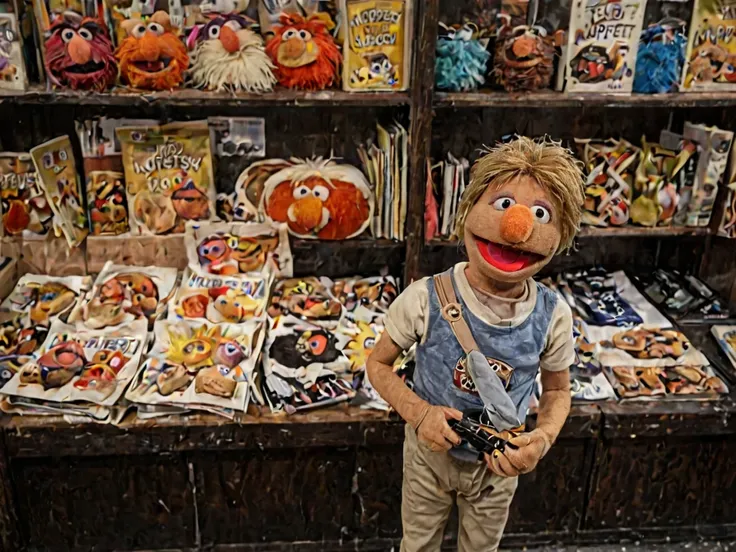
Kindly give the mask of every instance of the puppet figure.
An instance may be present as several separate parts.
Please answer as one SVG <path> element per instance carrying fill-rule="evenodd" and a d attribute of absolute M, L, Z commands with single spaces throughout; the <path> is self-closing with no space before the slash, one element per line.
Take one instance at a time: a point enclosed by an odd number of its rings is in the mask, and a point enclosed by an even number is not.
<path fill-rule="evenodd" d="M 365 230 L 373 216 L 374 198 L 369 185 L 362 172 L 350 165 L 339 165 L 330 160 L 317 159 L 302 162 L 280 171 L 267 180 L 261 202 L 261 210 L 273 221 L 287 223 L 290 232 L 297 237 L 330 240 L 348 239 L 357 236 Z"/>
<path fill-rule="evenodd" d="M 321 90 L 338 83 L 342 56 L 333 38 L 329 33 L 324 20 L 314 16 L 307 19 L 299 15 L 283 14 L 280 19 L 281 25 L 274 28 L 276 34 L 269 41 L 266 47 L 266 51 L 276 66 L 275 73 L 279 83 L 288 88 L 311 90 Z"/>
<path fill-rule="evenodd" d="M 81 372 L 86 362 L 84 350 L 80 344 L 74 341 L 66 341 L 55 346 L 39 358 L 37 363 L 31 363 L 22 368 L 20 375 L 20 381 L 24 384 L 38 384 L 43 385 L 45 389 L 61 387 L 70 381 L 73 377 Z"/>
<path fill-rule="evenodd" d="M 83 18 L 78 13 L 68 11 L 49 28 L 50 35 L 45 44 L 46 54 L 45 58 L 47 72 L 52 83 L 58 86 L 67 87 L 76 90 L 104 91 L 114 85 L 118 74 L 117 64 L 113 52 L 113 47 L 105 22 L 99 19 L 90 17 Z"/>
<path fill-rule="evenodd" d="M 261 93 L 271 91 L 276 80 L 273 74 L 274 66 L 265 51 L 263 40 L 258 34 L 247 28 L 247 20 L 240 14 L 229 14 L 217 16 L 202 27 L 195 27 L 187 40 L 190 45 L 196 43 L 192 56 L 191 76 L 193 85 L 198 88 L 221 91 L 223 90 Z"/>
<path fill-rule="evenodd" d="M 490 58 L 490 54 L 479 40 L 473 38 L 474 33 L 478 31 L 471 24 L 467 24 L 459 30 L 441 24 L 436 50 L 435 72 L 437 89 L 453 91 L 468 91 L 475 90 L 486 82 L 487 64 Z"/>
<path fill-rule="evenodd" d="M 571 309 L 563 298 L 532 278 L 558 254 L 571 247 L 581 222 L 584 193 L 581 168 L 570 151 L 553 142 L 522 137 L 491 149 L 472 166 L 471 178 L 458 207 L 457 225 L 469 259 L 438 275 L 414 282 L 394 301 L 385 318 L 385 331 L 367 359 L 367 375 L 375 390 L 407 421 L 404 473 L 404 484 L 449 472 L 462 461 L 468 462 L 469 486 L 489 490 L 466 498 L 470 507 L 461 509 L 460 524 L 483 528 L 460 545 L 467 550 L 497 550 L 519 473 L 530 473 L 549 450 L 565 420 L 570 403 L 569 368 L 575 360 Z M 440 549 L 443 532 L 426 537 L 424 527 L 444 527 L 451 511 L 444 496 L 406 492 L 404 487 L 403 518 L 405 549 Z M 417 353 L 412 389 L 394 375 L 393 364 L 403 351 L 415 346 Z M 519 433 L 540 371 L 543 390 L 535 430 Z M 461 437 L 476 423 L 484 436 L 501 434 L 501 450 L 488 442 L 471 444 Z M 452 491 L 458 491 L 456 478 L 442 477 L 441 484 L 452 501 Z M 412 514 L 419 511 L 438 513 L 422 520 Z M 487 515 L 487 507 L 503 513 L 497 517 Z"/>
<path fill-rule="evenodd" d="M 498 83 L 502 85 L 506 91 L 513 92 L 535 90 L 549 87 L 554 69 L 554 60 L 557 50 L 564 40 L 564 32 L 560 31 L 557 35 L 549 36 L 543 27 L 530 27 L 526 26 L 512 27 L 509 19 L 506 15 L 506 23 L 500 30 L 496 45 L 496 54 L 494 60 L 494 74 Z"/>
<path fill-rule="evenodd" d="M 166 12 L 158 11 L 145 22 L 138 19 L 128 19 L 121 24 L 127 35 L 118 48 L 115 54 L 120 64 L 120 72 L 123 82 L 137 88 L 151 90 L 168 90 L 178 87 L 182 82 L 189 63 L 186 47 L 176 34 L 177 30 L 171 24 L 169 16 Z"/>

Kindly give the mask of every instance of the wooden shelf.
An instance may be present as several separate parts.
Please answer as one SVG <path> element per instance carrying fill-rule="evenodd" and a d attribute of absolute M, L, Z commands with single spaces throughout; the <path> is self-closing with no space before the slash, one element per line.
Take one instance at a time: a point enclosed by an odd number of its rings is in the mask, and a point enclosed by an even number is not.
<path fill-rule="evenodd" d="M 55 105 L 111 106 L 134 107 L 157 106 L 224 108 L 222 107 L 254 106 L 383 106 L 406 105 L 410 104 L 410 95 L 404 92 L 360 93 L 352 93 L 339 90 L 328 90 L 316 92 L 299 91 L 279 88 L 268 94 L 237 94 L 219 93 L 188 89 L 149 93 L 120 88 L 105 93 L 93 93 L 65 90 L 49 91 L 39 85 L 24 92 L 0 92 L 0 103 L 34 105 L 38 104 Z"/>
<path fill-rule="evenodd" d="M 625 108 L 648 107 L 726 107 L 736 105 L 736 93 L 713 92 L 705 93 L 639 94 L 626 95 L 608 94 L 569 94 L 548 90 L 524 93 L 511 93 L 494 91 L 464 92 L 435 92 L 434 107 L 517 107 L 540 108 L 563 107 L 616 107 Z"/>
<path fill-rule="evenodd" d="M 387 239 L 360 238 L 338 241 L 326 241 L 291 238 L 291 247 L 294 249 L 309 249 L 318 247 L 323 248 L 333 249 L 337 251 L 344 249 L 396 249 L 405 247 L 406 243 Z"/>
<path fill-rule="evenodd" d="M 596 238 L 621 237 L 652 237 L 689 236 L 705 236 L 711 233 L 710 229 L 706 227 L 700 228 L 678 227 L 662 227 L 650 228 L 631 226 L 600 228 L 586 226 L 582 228 L 577 237 L 581 239 Z M 425 246 L 432 247 L 457 247 L 459 242 L 439 239 L 433 239 Z"/>

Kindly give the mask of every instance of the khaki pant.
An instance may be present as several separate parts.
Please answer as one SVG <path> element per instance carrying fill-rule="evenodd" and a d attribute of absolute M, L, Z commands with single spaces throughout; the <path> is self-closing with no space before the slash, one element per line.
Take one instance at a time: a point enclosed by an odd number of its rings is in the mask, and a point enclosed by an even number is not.
<path fill-rule="evenodd" d="M 518 483 L 517 478 L 502 478 L 489 471 L 485 463 L 476 464 L 458 461 L 445 452 L 431 452 L 424 444 L 419 443 L 413 429 L 407 424 L 404 451 L 402 506 L 403 539 L 401 545 L 401 552 L 438 552 L 441 548 L 443 533 L 455 499 L 458 505 L 459 519 L 458 552 L 492 552 L 497 550 L 508 516 L 509 507 Z"/>

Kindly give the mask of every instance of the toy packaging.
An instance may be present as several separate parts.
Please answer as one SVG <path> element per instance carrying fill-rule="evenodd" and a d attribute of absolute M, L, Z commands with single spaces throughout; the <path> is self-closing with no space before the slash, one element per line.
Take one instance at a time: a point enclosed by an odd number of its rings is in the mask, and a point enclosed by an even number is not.
<path fill-rule="evenodd" d="M 330 290 L 334 285 L 331 280 L 325 277 L 306 277 L 282 280 L 277 283 L 273 292 L 268 312 L 270 317 L 275 318 L 285 315 L 309 321 L 314 324 L 334 328 L 343 313 L 342 305 Z"/>
<path fill-rule="evenodd" d="M 0 89 L 15 90 L 25 90 L 28 85 L 28 80 L 23 55 L 21 39 L 18 27 L 16 16 L 11 13 L 2 13 L 0 16 Z"/>
<path fill-rule="evenodd" d="M 255 381 L 254 371 L 264 337 L 262 324 L 255 321 L 240 325 L 160 321 L 155 325 L 155 342 L 126 396 L 129 401 L 142 404 L 183 406 L 189 409 L 202 409 L 232 417 L 232 413 L 246 411 L 249 401 L 249 388 Z"/>
<path fill-rule="evenodd" d="M 20 370 L 20 368 L 32 359 L 31 355 L 41 346 L 46 339 L 49 329 L 48 325 L 42 324 L 29 324 L 24 313 L 0 313 L 0 389 Z"/>
<path fill-rule="evenodd" d="M 262 161 L 256 161 L 243 170 L 237 178 L 233 195 L 233 209 L 232 216 L 234 220 L 247 222 L 252 221 L 263 221 L 265 218 L 259 209 L 266 181 L 272 176 L 282 170 L 291 166 L 291 162 L 283 159 L 267 159 Z"/>
<path fill-rule="evenodd" d="M 87 189 L 88 213 L 90 224 L 90 230 L 93 235 L 118 235 L 126 233 L 129 229 L 128 220 L 128 210 L 124 176 L 122 172 L 105 170 L 87 172 Z"/>
<path fill-rule="evenodd" d="M 127 19 L 120 24 L 126 35 L 119 45 L 115 55 L 119 63 L 121 82 L 136 88 L 147 90 L 171 90 L 181 85 L 189 65 L 189 58 L 186 47 L 178 35 L 179 31 L 171 22 L 169 15 L 163 11 L 157 11 L 148 18 L 139 19 L 135 18 Z"/>
<path fill-rule="evenodd" d="M 667 0 L 654 0 L 646 4 L 645 24 L 640 36 L 633 89 L 634 93 L 661 93 L 678 92 L 681 83 L 688 39 L 687 29 L 692 13 L 691 3 Z"/>
<path fill-rule="evenodd" d="M 734 371 L 736 371 L 736 326 L 730 325 L 715 325 L 711 327 L 711 332 L 721 348 L 728 358 Z"/>
<path fill-rule="evenodd" d="M 496 43 L 493 72 L 497 83 L 509 92 L 528 91 L 549 88 L 552 83 L 555 65 L 555 58 L 564 41 L 565 36 L 563 30 L 550 35 L 544 27 L 517 26 L 513 28 L 510 22 L 510 18 L 506 17 L 504 25 L 500 28 Z"/>
<path fill-rule="evenodd" d="M 293 262 L 289 244 L 287 224 L 273 226 L 265 223 L 196 223 L 190 222 L 187 226 L 185 241 L 190 267 L 193 271 L 216 275 L 261 274 L 272 274 L 277 277 L 291 277 L 293 269 Z"/>
<path fill-rule="evenodd" d="M 59 228 L 65 237 L 70 247 L 78 247 L 84 240 L 88 232 L 88 225 L 86 213 L 83 206 L 81 187 L 75 161 L 72 145 L 68 136 L 61 136 L 34 148 L 30 152 L 36 168 L 38 183 L 43 190 L 55 216 L 55 226 Z"/>
<path fill-rule="evenodd" d="M 343 88 L 348 91 L 397 90 L 407 90 L 410 84 L 411 62 L 412 56 L 413 0 L 342 0 L 341 10 L 343 17 L 343 25 L 346 30 L 344 45 Z"/>
<path fill-rule="evenodd" d="M 342 55 L 332 36 L 328 31 L 325 20 L 316 15 L 306 18 L 300 15 L 283 13 L 280 18 L 280 24 L 274 27 L 274 36 L 267 42 L 266 51 L 275 66 L 274 72 L 279 83 L 286 88 L 299 89 L 313 91 L 325 89 L 339 83 Z"/>
<path fill-rule="evenodd" d="M 717 3 L 700 0 L 695 0 L 682 82 L 683 91 L 725 90 L 729 91 L 736 90 L 736 71 L 733 59 L 736 54 L 736 42 L 732 39 L 736 26 L 736 19 L 733 15 L 736 4 L 731 0 L 726 0 Z"/>
<path fill-rule="evenodd" d="M 54 215 L 48 200 L 43 190 L 39 185 L 36 169 L 29 153 L 0 153 L 0 212 L 2 216 L 2 225 L 0 225 L 0 235 L 9 236 L 21 236 L 26 239 L 32 239 L 46 236 L 51 228 Z"/>
<path fill-rule="evenodd" d="M 131 231 L 134 235 L 183 233 L 186 221 L 204 221 L 215 219 L 215 192 L 209 134 L 206 122 L 191 122 L 149 127 L 123 127 L 116 131 L 121 143 L 127 188 L 129 218 Z"/>
<path fill-rule="evenodd" d="M 195 27 L 191 32 L 187 41 L 191 50 L 191 75 L 192 83 L 195 87 L 209 90 L 260 93 L 271 91 L 276 81 L 273 71 L 274 66 L 266 52 L 261 36 L 249 28 L 245 17 L 236 13 L 215 16 L 205 24 Z"/>
<path fill-rule="evenodd" d="M 686 225 L 693 227 L 704 227 L 709 225 L 718 190 L 723 183 L 733 139 L 733 132 L 724 130 L 714 127 L 686 122 L 683 133 L 684 137 L 698 144 L 701 148 L 696 175 L 692 190 L 692 196 L 688 204 Z"/>
<path fill-rule="evenodd" d="M 332 289 L 333 294 L 350 314 L 360 309 L 365 309 L 370 312 L 380 315 L 387 313 L 390 305 L 399 295 L 397 280 L 391 276 L 376 276 L 378 277 L 360 278 L 361 277 L 339 279 L 335 280 Z"/>
<path fill-rule="evenodd" d="M 332 240 L 350 239 L 359 235 L 369 226 L 374 210 L 374 196 L 363 173 L 355 167 L 320 158 L 312 160 L 295 160 L 294 164 L 273 175 L 265 182 L 260 208 L 268 220 L 287 223 L 291 234 L 301 238 Z"/>
<path fill-rule="evenodd" d="M 567 49 L 567 92 L 578 92 L 630 93 L 632 89 L 636 59 L 646 3 L 638 0 L 581 0 L 573 3 Z"/>
<path fill-rule="evenodd" d="M 93 288 L 85 303 L 72 314 L 70 321 L 77 322 L 78 326 L 94 329 L 117 327 L 142 319 L 152 328 L 155 321 L 164 313 L 168 301 L 175 287 L 177 276 L 177 270 L 173 268 L 120 266 L 108 261 L 98 275 Z"/>
<path fill-rule="evenodd" d="M 53 324 L 43 345 L 1 390 L 3 394 L 24 398 L 41 407 L 45 404 L 53 405 L 57 409 L 79 415 L 88 415 L 99 421 L 109 421 L 111 410 L 135 374 L 147 339 L 145 324 L 143 321 L 110 331 L 83 330 L 58 322 Z M 65 403 L 71 403 L 67 410 Z"/>
<path fill-rule="evenodd" d="M 23 313 L 25 327 L 39 324 L 48 325 L 55 320 L 67 321 L 70 315 L 79 305 L 92 286 L 91 278 L 87 276 L 56 277 L 43 275 L 27 274 L 22 276 L 11 293 L 0 305 L 0 310 L 7 312 Z"/>
<path fill-rule="evenodd" d="M 183 276 L 181 285 L 170 308 L 168 317 L 169 321 L 190 320 L 205 322 L 220 323 L 224 322 L 236 324 L 264 316 L 267 307 L 272 279 L 259 276 L 219 276 L 203 274 L 186 269 Z"/>
<path fill-rule="evenodd" d="M 355 393 L 350 383 L 340 376 L 350 376 L 350 361 L 342 352 L 348 338 L 326 329 L 292 317 L 277 317 L 270 328 L 264 352 L 264 367 L 267 401 L 274 412 L 283 411 L 289 413 L 345 401 L 353 397 Z"/>

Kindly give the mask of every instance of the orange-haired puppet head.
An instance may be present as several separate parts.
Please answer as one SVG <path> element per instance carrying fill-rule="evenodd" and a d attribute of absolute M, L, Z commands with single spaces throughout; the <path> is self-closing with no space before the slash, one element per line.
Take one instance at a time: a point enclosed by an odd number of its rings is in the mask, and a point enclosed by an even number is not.
<path fill-rule="evenodd" d="M 296 164 L 275 174 L 266 182 L 262 199 L 262 207 L 268 217 L 274 221 L 287 223 L 291 233 L 299 237 L 329 240 L 340 240 L 356 236 L 365 230 L 373 214 L 374 200 L 369 185 L 361 172 L 355 167 L 317 159 Z"/>
<path fill-rule="evenodd" d="M 50 35 L 45 43 L 46 56 L 45 63 L 49 79 L 53 84 L 74 89 L 102 91 L 114 85 L 118 72 L 117 66 L 113 52 L 113 47 L 105 22 L 95 18 L 82 16 L 74 12 L 65 12 L 61 18 L 54 22 L 49 30 Z"/>
<path fill-rule="evenodd" d="M 342 61 L 342 56 L 333 38 L 329 33 L 324 20 L 313 16 L 307 19 L 299 15 L 289 14 L 282 14 L 280 19 L 281 25 L 274 28 L 275 34 L 266 47 L 266 51 L 276 66 L 275 74 L 280 84 L 285 87 L 309 90 L 319 90 L 324 89 L 338 82 L 340 65 Z"/>
<path fill-rule="evenodd" d="M 170 22 L 169 15 L 162 11 L 157 11 L 146 22 L 136 19 L 125 20 L 122 25 L 127 35 L 120 45 L 115 55 L 119 61 L 121 78 L 123 82 L 138 88 L 152 90 L 169 90 L 181 84 L 189 64 L 189 60 L 185 45 L 180 40 Z"/>

